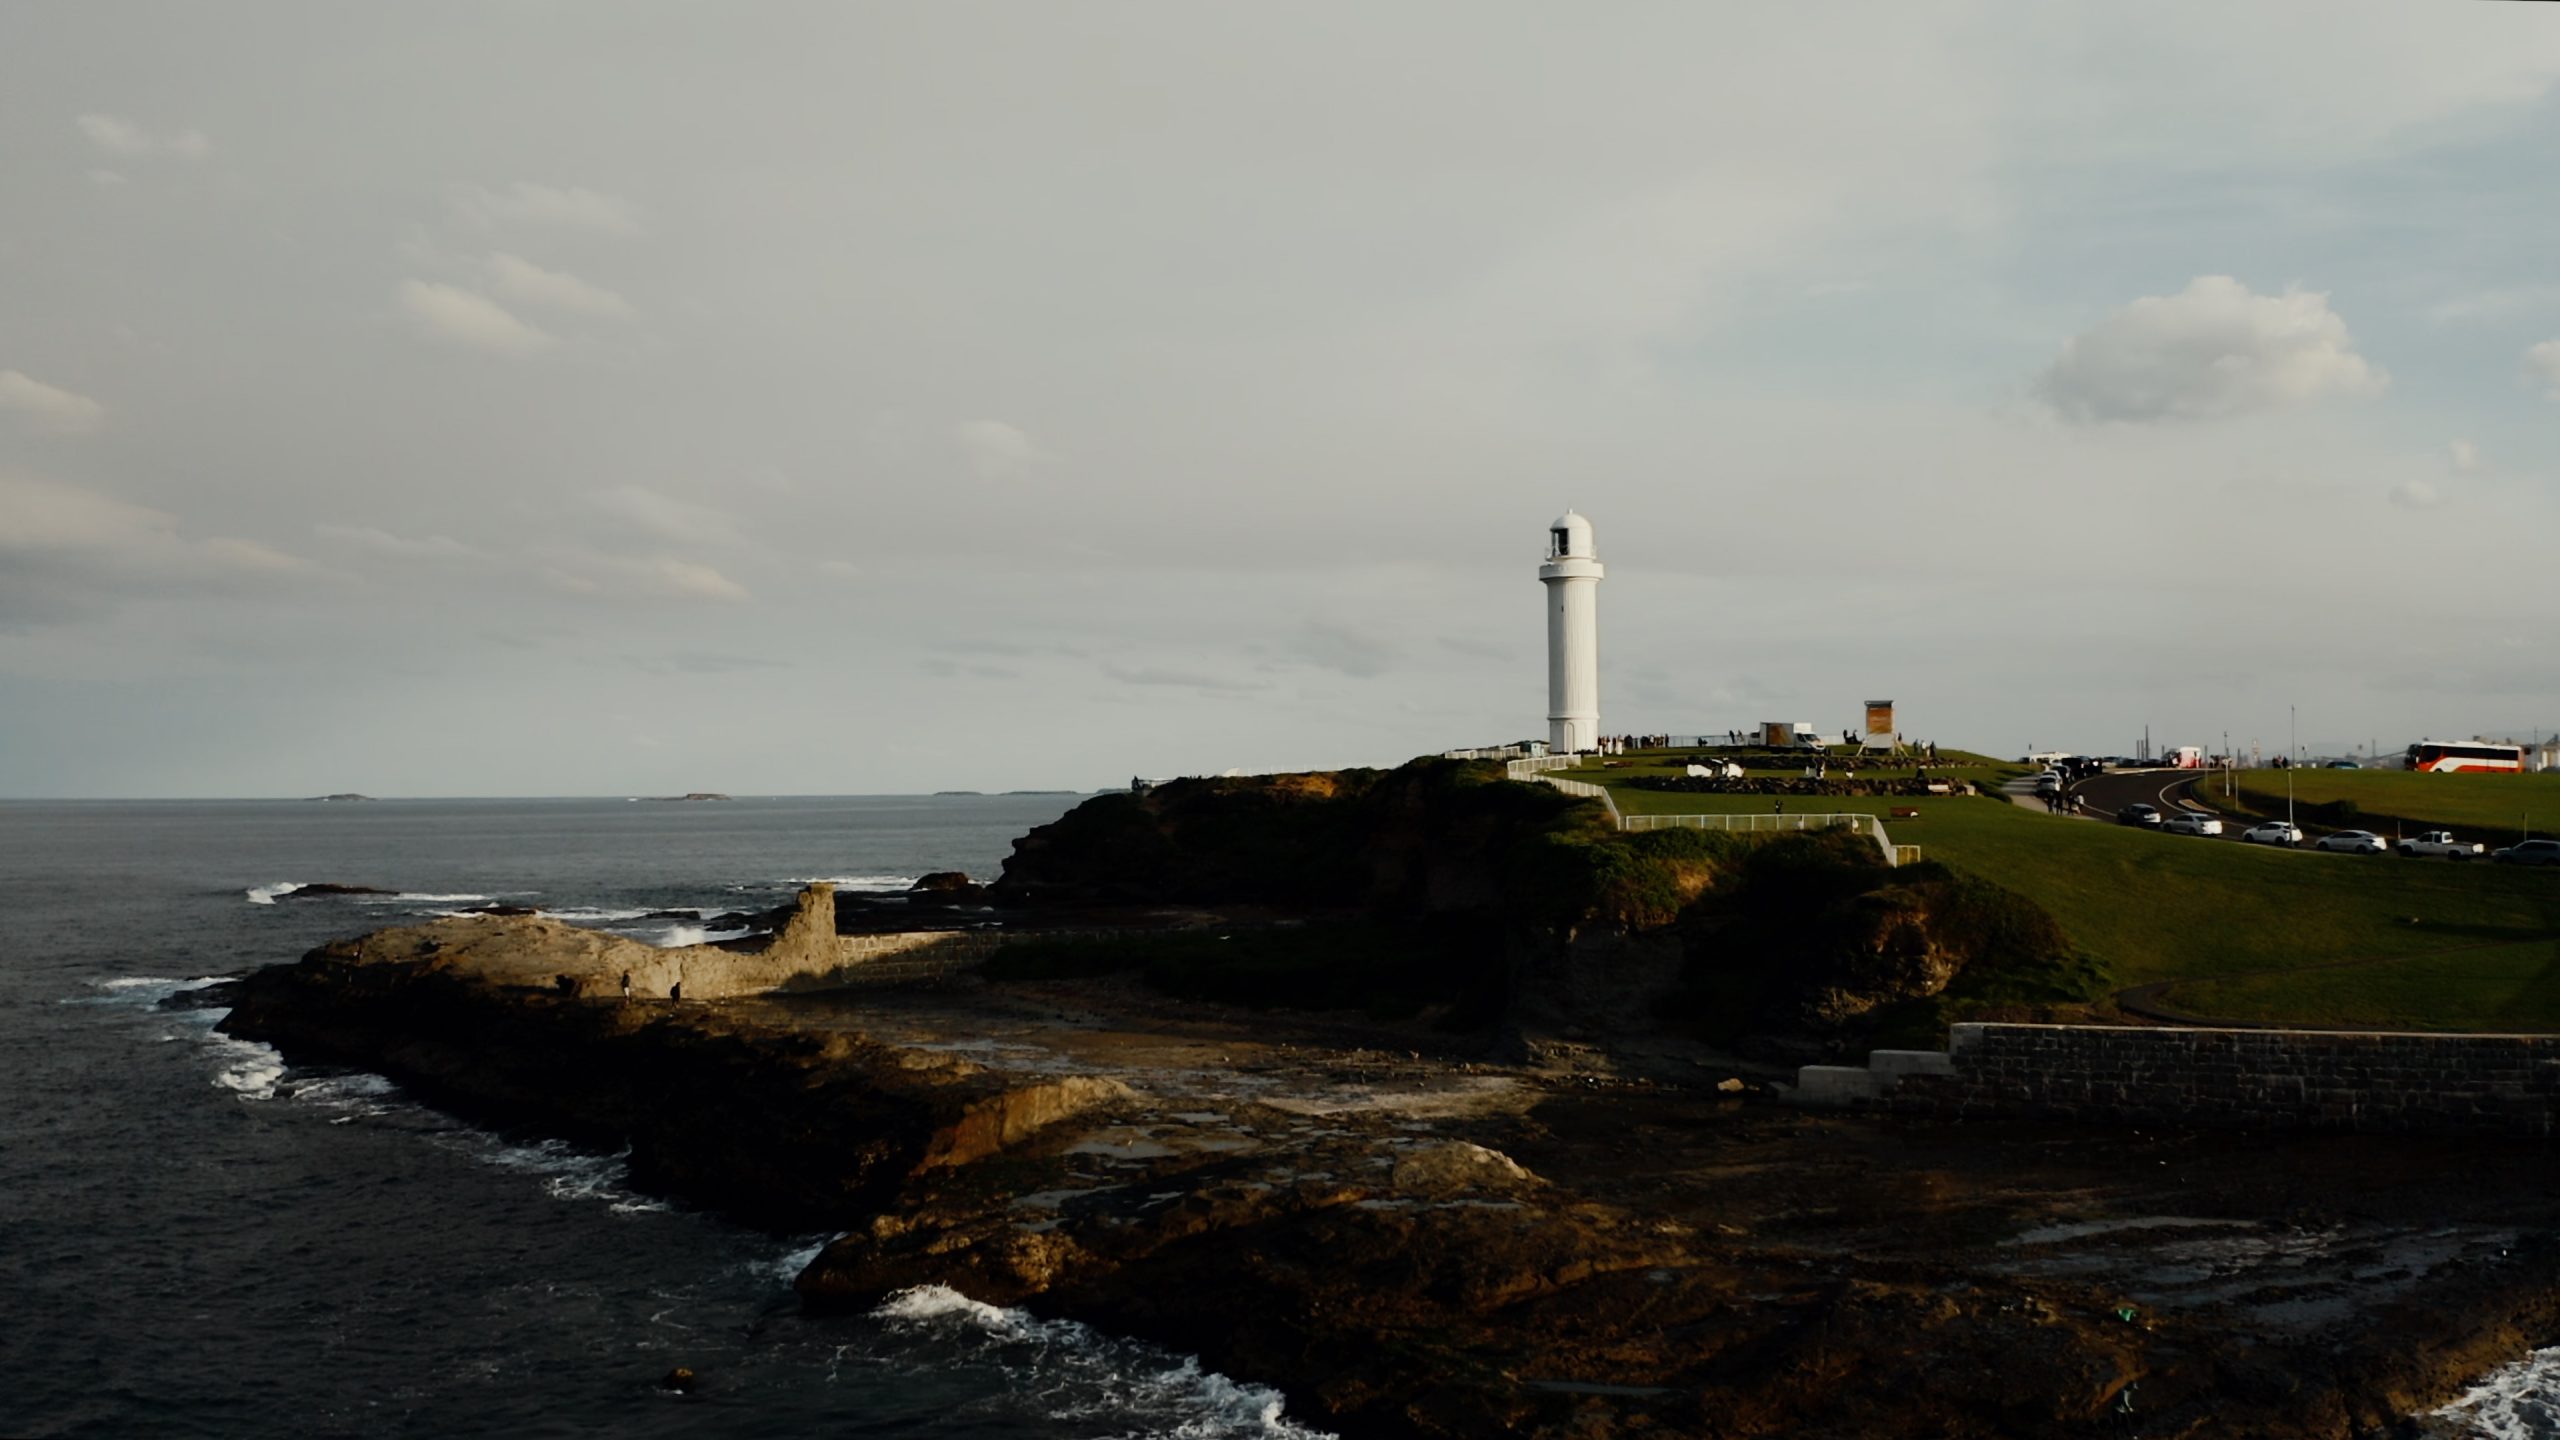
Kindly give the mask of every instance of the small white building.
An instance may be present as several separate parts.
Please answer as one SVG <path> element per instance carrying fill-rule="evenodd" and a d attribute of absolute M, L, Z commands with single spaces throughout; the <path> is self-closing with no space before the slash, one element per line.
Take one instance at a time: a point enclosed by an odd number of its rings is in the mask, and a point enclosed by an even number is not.
<path fill-rule="evenodd" d="M 1596 559 L 1591 522 L 1571 510 L 1550 525 L 1550 543 L 1538 575 L 1547 592 L 1549 683 L 1549 749 L 1555 753 L 1586 753 L 1599 749 L 1600 729 L 1596 601 L 1596 588 L 1606 571 Z"/>

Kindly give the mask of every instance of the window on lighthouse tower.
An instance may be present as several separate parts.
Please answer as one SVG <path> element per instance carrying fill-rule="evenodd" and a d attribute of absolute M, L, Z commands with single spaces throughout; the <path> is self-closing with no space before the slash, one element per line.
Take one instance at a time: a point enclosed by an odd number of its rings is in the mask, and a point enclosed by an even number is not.
<path fill-rule="evenodd" d="M 1569 554 L 1569 529 L 1562 527 L 1551 530 L 1552 542 L 1550 558 L 1563 558 Z"/>

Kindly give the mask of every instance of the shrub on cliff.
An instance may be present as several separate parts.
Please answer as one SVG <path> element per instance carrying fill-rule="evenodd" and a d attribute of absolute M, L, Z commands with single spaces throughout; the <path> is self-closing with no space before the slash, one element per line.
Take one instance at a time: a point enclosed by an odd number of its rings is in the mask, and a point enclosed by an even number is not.
<path fill-rule="evenodd" d="M 1963 1011 L 1987 1005 L 2048 1004 L 2093 998 L 2105 988 L 2102 970 L 2078 952 L 2049 913 L 2021 894 L 1933 863 L 1886 868 L 1868 842 L 1846 832 L 1786 836 L 1751 848 L 1724 883 L 1686 916 L 1690 963 L 1674 1011 L 1725 1042 L 1747 1034 L 1793 1034 L 1849 1042 L 1885 1028 L 1909 1033 L 1914 1040 Z"/>
<path fill-rule="evenodd" d="M 1507 910 L 1520 924 L 1563 931 L 1593 922 L 1637 931 L 1671 925 L 1752 847 L 1747 839 L 1724 832 L 1679 829 L 1630 833 L 1615 832 L 1594 806 L 1591 813 L 1528 836 L 1514 848 L 1508 869 Z"/>
<path fill-rule="evenodd" d="M 1506 782 L 1498 765 L 1434 758 L 1392 769 L 1173 781 L 1139 794 L 1098 796 L 1016 841 L 998 890 L 1006 898 L 1068 903 L 1276 904 L 1314 908 L 1363 907 L 1412 915 L 1496 907 L 1502 902 L 1506 859 L 1521 838 L 1553 828 L 1588 828 L 1599 808 L 1546 787 Z"/>
<path fill-rule="evenodd" d="M 1444 1027 L 1469 1030 L 1498 1016 L 1506 994 L 1501 935 L 1488 923 L 1445 920 L 1402 922 L 1368 919 L 1130 934 L 1100 939 L 1033 941 L 1007 946 L 992 957 L 980 973 L 995 981 L 1030 981 L 1132 973 L 1165 994 L 1265 1009 L 1357 1010 L 1379 1019 L 1405 1019 L 1439 1006 Z"/>

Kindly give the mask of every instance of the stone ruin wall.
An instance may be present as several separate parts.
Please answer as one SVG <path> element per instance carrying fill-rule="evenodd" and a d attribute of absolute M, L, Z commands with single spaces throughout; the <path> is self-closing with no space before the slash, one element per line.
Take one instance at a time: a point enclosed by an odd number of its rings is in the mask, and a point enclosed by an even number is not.
<path fill-rule="evenodd" d="M 1990 1024 L 1951 1026 L 1948 1074 L 1904 1074 L 1877 1098 L 1889 1111 L 1947 1119 L 2006 1118 L 2241 1127 L 2551 1136 L 2560 1099 L 2560 1036 Z"/>
<path fill-rule="evenodd" d="M 971 971 L 1008 941 L 1032 937 L 991 930 L 921 931 L 837 935 L 833 886 L 814 883 L 801 891 L 794 915 L 763 949 L 750 951 L 702 945 L 657 949 L 629 961 L 633 992 L 638 998 L 663 999 L 678 990 L 688 1000 L 880 985 L 930 983 Z M 619 992 L 620 974 L 562 975 L 582 994 L 609 995 Z"/>

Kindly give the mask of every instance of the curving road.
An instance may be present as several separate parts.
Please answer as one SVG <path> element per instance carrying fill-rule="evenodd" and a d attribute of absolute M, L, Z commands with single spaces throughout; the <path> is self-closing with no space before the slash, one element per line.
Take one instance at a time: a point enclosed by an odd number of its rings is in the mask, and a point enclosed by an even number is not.
<path fill-rule="evenodd" d="M 2169 836 L 2173 839 L 2218 839 L 2239 844 L 2241 833 L 2257 822 L 2239 820 L 2192 800 L 2191 788 L 2215 778 L 2218 772 L 2189 770 L 2149 769 L 2103 773 L 2071 787 L 2071 794 L 2082 802 L 2088 815 L 2113 823 L 2118 810 L 2135 803 L 2149 803 L 2168 816 L 2183 810 L 2223 816 L 2225 833 L 2218 837 Z M 2331 832 L 2331 828 L 2301 822 L 2306 841 L 2298 847 L 2262 847 L 2293 850 L 2303 853 L 2349 853 L 2316 851 L 2309 842 Z"/>
<path fill-rule="evenodd" d="M 2241 844 L 2240 835 L 2252 822 L 2240 821 L 2190 799 L 2192 787 L 2213 777 L 2217 772 L 2165 769 L 2145 769 L 2103 773 L 2076 784 L 2070 790 L 2091 816 L 2113 823 L 2118 810 L 2136 803 L 2149 803 L 2168 816 L 2184 810 L 2223 816 L 2225 830 L 2220 837 L 2169 836 L 2173 839 L 2217 839 Z M 2271 847 L 2309 850 L 2308 840 L 2323 832 L 2305 823 L 2306 843 L 2300 847 Z"/>

